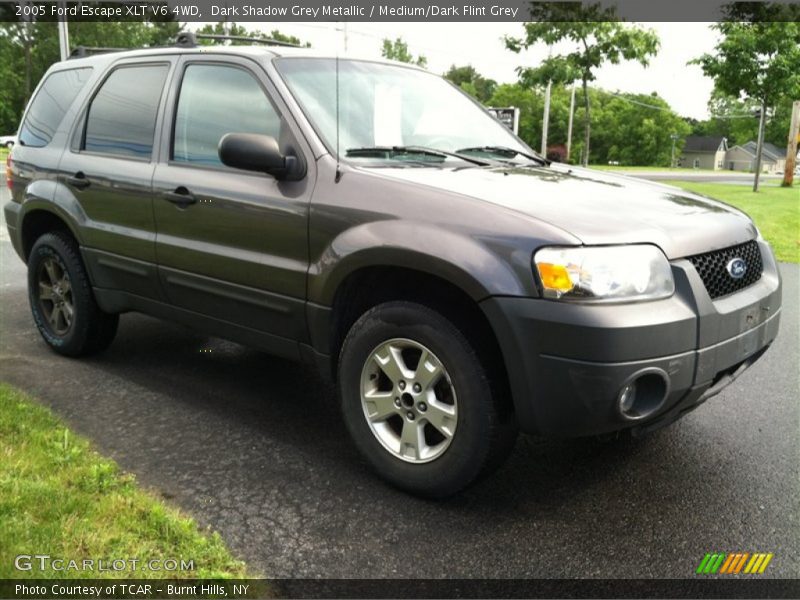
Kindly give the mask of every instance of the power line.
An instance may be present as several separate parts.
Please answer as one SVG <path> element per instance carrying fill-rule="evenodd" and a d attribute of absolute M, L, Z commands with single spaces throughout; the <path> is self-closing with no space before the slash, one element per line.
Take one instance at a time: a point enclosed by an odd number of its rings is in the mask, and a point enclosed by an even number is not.
<path fill-rule="evenodd" d="M 728 115 L 712 115 L 708 118 L 713 119 L 753 119 L 757 116 L 752 114 Z"/>
<path fill-rule="evenodd" d="M 441 48 L 436 48 L 429 46 L 425 46 L 413 43 L 413 50 L 453 57 L 463 60 L 471 64 L 479 64 L 485 59 L 477 56 L 466 56 L 462 53 L 458 53 Z M 599 87 L 592 87 L 591 89 L 642 107 L 672 113 L 684 118 L 671 107 L 658 106 L 635 100 L 624 95 L 612 92 Z M 337 35 L 341 30 L 333 23 L 326 25 L 303 23 L 291 23 L 292 26 L 326 31 Z M 377 40 L 381 40 L 391 37 L 391 33 L 379 34 L 349 27 L 348 34 L 353 34 Z M 736 119 L 755 118 L 751 115 L 743 114 L 739 115 L 709 115 L 709 119 Z M 517 64 L 517 60 L 509 58 L 500 62 L 504 64 Z"/>
<path fill-rule="evenodd" d="M 640 106 L 662 111 L 675 112 L 671 107 L 656 106 L 635 100 L 623 95 L 611 92 L 599 87 L 594 87 L 595 90 Z M 708 119 L 751 119 L 756 118 L 751 114 L 739 114 L 723 115 L 711 114 Z"/>
<path fill-rule="evenodd" d="M 635 100 L 623 95 L 611 92 L 599 87 L 595 87 L 591 89 L 593 89 L 600 92 L 623 100 L 633 104 L 652 109 L 670 112 L 674 112 L 673 108 L 654 105 L 649 104 Z"/>

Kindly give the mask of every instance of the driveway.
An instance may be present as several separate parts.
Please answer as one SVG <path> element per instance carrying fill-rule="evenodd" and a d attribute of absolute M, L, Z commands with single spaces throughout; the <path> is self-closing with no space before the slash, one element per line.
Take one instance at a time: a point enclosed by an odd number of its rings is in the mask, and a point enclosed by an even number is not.
<path fill-rule="evenodd" d="M 269 577 L 549 577 L 678 578 L 691 576 L 704 553 L 711 551 L 775 552 L 768 574 L 774 577 L 800 577 L 800 440 L 798 434 L 798 265 L 782 265 L 785 304 L 781 334 L 772 349 L 732 387 L 671 427 L 638 441 L 548 441 L 522 436 L 510 460 L 499 472 L 456 498 L 443 502 L 422 501 L 387 487 L 361 464 L 340 422 L 333 394 L 311 369 L 140 315 L 124 315 L 115 344 L 103 355 L 79 362 L 50 353 L 33 327 L 26 300 L 24 267 L 6 241 L 0 241 L 0 377 L 36 396 L 140 481 L 221 533 L 235 554 L 247 561 L 253 571 Z"/>

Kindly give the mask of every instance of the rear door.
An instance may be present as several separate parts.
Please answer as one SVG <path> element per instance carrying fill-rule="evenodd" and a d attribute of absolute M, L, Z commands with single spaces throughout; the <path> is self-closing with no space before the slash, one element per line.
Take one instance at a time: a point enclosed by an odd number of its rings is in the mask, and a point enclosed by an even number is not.
<path fill-rule="evenodd" d="M 292 340 L 305 340 L 304 300 L 308 259 L 307 226 L 309 200 L 314 180 L 314 169 L 299 133 L 260 66 L 252 60 L 228 56 L 188 55 L 181 60 L 169 99 L 159 162 L 154 173 L 154 209 L 158 233 L 156 246 L 161 281 L 171 303 L 182 308 L 231 323 Z M 308 174 L 302 181 L 279 181 L 267 174 L 227 168 L 218 158 L 217 147 L 222 135 L 233 132 L 266 134 L 277 138 L 283 151 L 295 154 L 307 164 Z"/>
<path fill-rule="evenodd" d="M 33 197 L 48 201 L 52 200 L 53 185 L 41 185 L 48 181 L 58 165 L 69 135 L 64 131 L 69 129 L 70 118 L 74 119 L 72 105 L 92 76 L 93 70 L 90 66 L 53 71 L 46 75 L 40 84 L 26 112 L 19 130 L 19 141 L 13 149 L 13 165 L 14 175 L 12 185 L 12 193 L 16 202 L 21 203 Z"/>
<path fill-rule="evenodd" d="M 59 165 L 58 176 L 62 193 L 72 194 L 78 201 L 84 213 L 84 257 L 92 273 L 94 285 L 101 288 L 122 290 L 148 298 L 162 298 L 155 263 L 155 221 L 153 215 L 151 183 L 155 166 L 153 153 L 169 74 L 175 60 L 172 56 L 118 62 L 111 68 L 89 98 L 72 134 L 71 146 L 63 155 Z"/>

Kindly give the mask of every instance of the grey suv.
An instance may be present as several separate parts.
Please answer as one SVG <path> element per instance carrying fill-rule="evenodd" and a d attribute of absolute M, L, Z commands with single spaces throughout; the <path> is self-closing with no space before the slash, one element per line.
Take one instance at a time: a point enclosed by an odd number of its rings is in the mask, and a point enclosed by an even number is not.
<path fill-rule="evenodd" d="M 278 355 L 314 363 L 337 384 L 344 419 L 358 449 L 379 474 L 402 489 L 434 497 L 452 494 L 498 466 L 510 452 L 518 430 L 546 436 L 582 436 L 629 429 L 638 434 L 666 425 L 722 390 L 765 352 L 778 333 L 782 286 L 773 254 L 748 216 L 720 202 L 673 188 L 543 160 L 470 98 L 441 78 L 409 65 L 321 56 L 312 50 L 266 46 L 196 47 L 193 36 L 183 36 L 176 47 L 80 56 L 52 66 L 28 106 L 7 168 L 12 200 L 4 208 L 13 246 L 28 266 L 30 303 L 36 327 L 54 351 L 73 357 L 103 350 L 113 341 L 120 313 L 138 310 Z"/>

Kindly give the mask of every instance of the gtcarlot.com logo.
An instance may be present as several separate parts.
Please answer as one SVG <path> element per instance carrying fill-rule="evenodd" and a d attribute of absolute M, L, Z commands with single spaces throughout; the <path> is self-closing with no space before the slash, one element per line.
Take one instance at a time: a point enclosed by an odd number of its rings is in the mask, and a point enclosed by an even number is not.
<path fill-rule="evenodd" d="M 732 553 L 706 553 L 696 570 L 696 574 L 763 574 L 770 563 L 774 555 L 773 553 L 750 553 L 746 552 Z"/>
<path fill-rule="evenodd" d="M 36 554 L 34 555 L 17 555 L 14 562 L 15 569 L 19 571 L 42 571 L 51 570 L 59 572 L 80 571 L 112 572 L 131 571 L 195 571 L 194 560 L 174 559 L 169 558 L 165 559 L 118 558 L 114 559 L 73 559 L 54 557 L 44 554 Z"/>

